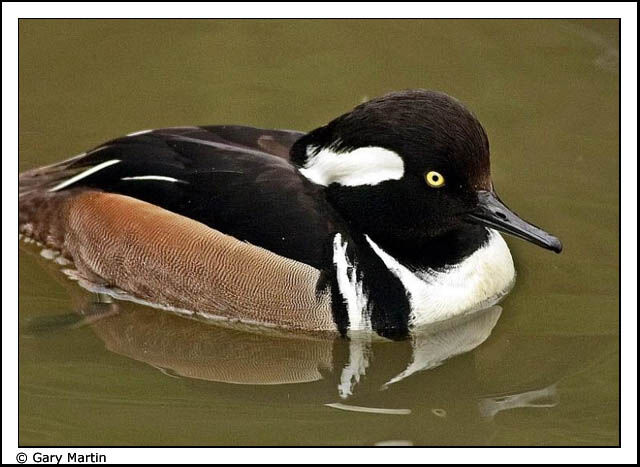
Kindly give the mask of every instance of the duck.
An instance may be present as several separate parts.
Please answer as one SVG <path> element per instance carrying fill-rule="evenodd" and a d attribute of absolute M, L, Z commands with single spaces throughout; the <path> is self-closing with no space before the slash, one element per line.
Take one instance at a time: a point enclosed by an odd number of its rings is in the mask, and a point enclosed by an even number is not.
<path fill-rule="evenodd" d="M 72 264 L 76 279 L 104 291 L 163 308 L 245 324 L 351 336 L 369 334 L 392 340 L 404 339 L 423 326 L 463 316 L 496 304 L 513 288 L 516 274 L 511 253 L 501 233 L 510 234 L 557 253 L 562 252 L 561 240 L 518 216 L 500 200 L 491 178 L 489 140 L 477 117 L 458 100 L 440 91 L 413 89 L 393 92 L 367 101 L 311 132 L 265 129 L 235 125 L 189 126 L 139 131 L 107 142 L 77 156 L 52 165 L 29 170 L 19 175 L 19 235 L 27 241 L 36 242 Z"/>

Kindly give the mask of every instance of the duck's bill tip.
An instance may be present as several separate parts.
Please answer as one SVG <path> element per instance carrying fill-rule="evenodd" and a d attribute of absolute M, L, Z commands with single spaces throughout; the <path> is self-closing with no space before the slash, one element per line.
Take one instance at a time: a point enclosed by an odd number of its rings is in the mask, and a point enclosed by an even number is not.
<path fill-rule="evenodd" d="M 558 254 L 562 252 L 563 250 L 563 245 L 561 241 L 556 237 L 551 236 L 553 239 L 550 245 L 549 244 L 549 249 Z"/>

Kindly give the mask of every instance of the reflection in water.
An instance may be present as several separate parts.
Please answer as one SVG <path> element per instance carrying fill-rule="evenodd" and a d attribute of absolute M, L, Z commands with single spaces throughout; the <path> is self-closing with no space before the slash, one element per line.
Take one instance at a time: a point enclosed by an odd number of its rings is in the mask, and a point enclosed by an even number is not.
<path fill-rule="evenodd" d="M 205 380 L 237 384 L 271 385 L 314 382 L 332 373 L 337 382 L 336 390 L 342 400 L 350 397 L 364 381 L 367 372 L 376 372 L 376 350 L 395 343 L 383 341 L 373 343 L 364 339 L 345 340 L 335 336 L 318 336 L 274 330 L 228 328 L 175 316 L 155 310 L 143 309 L 134 305 L 117 303 L 112 305 L 123 309 L 115 315 L 111 308 L 107 317 L 93 321 L 91 327 L 111 351 L 152 365 L 174 375 Z M 467 319 L 453 328 L 446 328 L 435 331 L 426 330 L 414 336 L 411 341 L 400 345 L 409 347 L 395 367 L 406 367 L 379 387 L 384 389 L 418 371 L 433 368 L 452 356 L 471 350 L 487 338 L 500 315 L 500 307 L 493 307 Z M 349 358 L 346 364 L 338 363 L 346 352 Z"/>
<path fill-rule="evenodd" d="M 234 384 L 267 385 L 306 383 L 333 376 L 336 381 L 336 392 L 342 400 L 349 398 L 364 381 L 367 373 L 376 372 L 376 353 L 387 346 L 404 347 L 400 353 L 402 357 L 395 362 L 394 369 L 404 368 L 378 387 L 383 390 L 419 371 L 434 368 L 453 356 L 469 351 L 481 344 L 489 335 L 500 315 L 502 308 L 495 306 L 446 326 L 441 324 L 436 328 L 424 328 L 407 342 L 396 343 L 380 339 L 373 341 L 363 337 L 346 340 L 334 334 L 315 334 L 231 324 L 190 319 L 131 303 L 115 301 L 105 294 L 92 294 L 76 291 L 77 313 L 83 318 L 77 322 L 69 317 L 61 317 L 61 324 L 69 326 L 89 325 L 110 351 L 148 364 L 163 371 L 167 375 Z M 46 330 L 46 323 L 31 324 L 31 330 Z"/>
<path fill-rule="evenodd" d="M 499 412 L 515 408 L 548 408 L 557 406 L 557 389 L 555 383 L 547 387 L 540 389 L 528 391 L 516 394 L 496 397 L 487 397 L 482 399 L 479 403 L 479 409 L 482 416 L 492 418 Z"/>
<path fill-rule="evenodd" d="M 67 287 L 74 299 L 76 313 L 82 317 L 82 322 L 90 326 L 110 351 L 148 364 L 168 375 L 235 384 L 260 385 L 272 385 L 314 382 L 324 378 L 323 373 L 332 374 L 337 380 L 337 393 L 341 399 L 348 399 L 364 381 L 368 372 L 378 372 L 375 366 L 377 349 L 395 344 L 377 336 L 365 335 L 344 339 L 332 333 L 308 333 L 209 320 L 195 315 L 190 319 L 125 301 L 115 300 L 106 293 L 88 293 L 67 282 Z M 423 327 L 413 333 L 407 342 L 396 344 L 406 347 L 393 367 L 402 369 L 378 387 L 384 390 L 417 372 L 435 368 L 451 357 L 470 351 L 486 340 L 500 317 L 502 307 L 495 306 L 449 321 Z M 345 353 L 349 356 L 345 364 L 338 363 Z M 340 404 L 332 404 L 337 408 L 348 407 Z"/>
<path fill-rule="evenodd" d="M 329 403 L 325 406 L 341 410 L 356 412 L 370 413 L 374 414 L 395 415 L 410 415 L 412 410 L 408 409 L 391 409 L 383 408 L 365 407 L 349 405 L 341 403 Z"/>
<path fill-rule="evenodd" d="M 413 360 L 404 371 L 390 380 L 385 386 L 398 382 L 416 372 L 434 368 L 440 365 L 446 360 L 456 355 L 471 351 L 487 339 L 497 322 L 501 314 L 502 308 L 497 305 L 475 313 L 469 317 L 450 323 L 446 326 L 440 325 L 436 328 L 422 329 L 420 333 L 413 335 Z"/>
<path fill-rule="evenodd" d="M 411 446 L 415 445 L 411 441 L 407 440 L 385 440 L 387 441 L 382 441 L 375 443 L 375 446 Z"/>

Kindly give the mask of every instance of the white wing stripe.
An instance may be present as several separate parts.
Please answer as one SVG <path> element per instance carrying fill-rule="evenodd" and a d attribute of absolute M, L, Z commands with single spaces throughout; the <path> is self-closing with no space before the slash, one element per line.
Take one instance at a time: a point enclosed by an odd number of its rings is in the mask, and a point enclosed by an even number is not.
<path fill-rule="evenodd" d="M 148 130 L 143 130 L 130 133 L 125 136 L 130 137 L 146 134 L 149 133 L 153 131 L 152 129 L 146 129 Z"/>
<path fill-rule="evenodd" d="M 69 186 L 75 183 L 80 180 L 85 178 L 105 168 L 118 163 L 122 161 L 117 159 L 113 159 L 102 163 L 88 169 L 70 178 L 50 189 L 49 192 L 54 192 L 60 190 Z"/>
<path fill-rule="evenodd" d="M 144 176 L 122 177 L 121 180 L 150 180 L 165 181 L 175 183 L 188 183 L 185 181 L 181 180 L 171 177 L 155 175 L 146 175 Z"/>

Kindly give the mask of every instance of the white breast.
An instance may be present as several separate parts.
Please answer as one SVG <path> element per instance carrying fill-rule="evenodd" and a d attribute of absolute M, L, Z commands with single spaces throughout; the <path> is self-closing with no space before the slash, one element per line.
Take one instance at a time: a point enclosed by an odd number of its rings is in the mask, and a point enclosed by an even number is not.
<path fill-rule="evenodd" d="M 410 325 L 417 327 L 448 319 L 490 306 L 498 302 L 514 285 L 515 271 L 511 254 L 502 236 L 494 230 L 489 229 L 489 238 L 486 244 L 461 262 L 443 271 L 428 270 L 413 272 L 385 252 L 367 236 L 368 242 L 390 271 L 400 279 L 408 293 L 411 306 Z"/>

